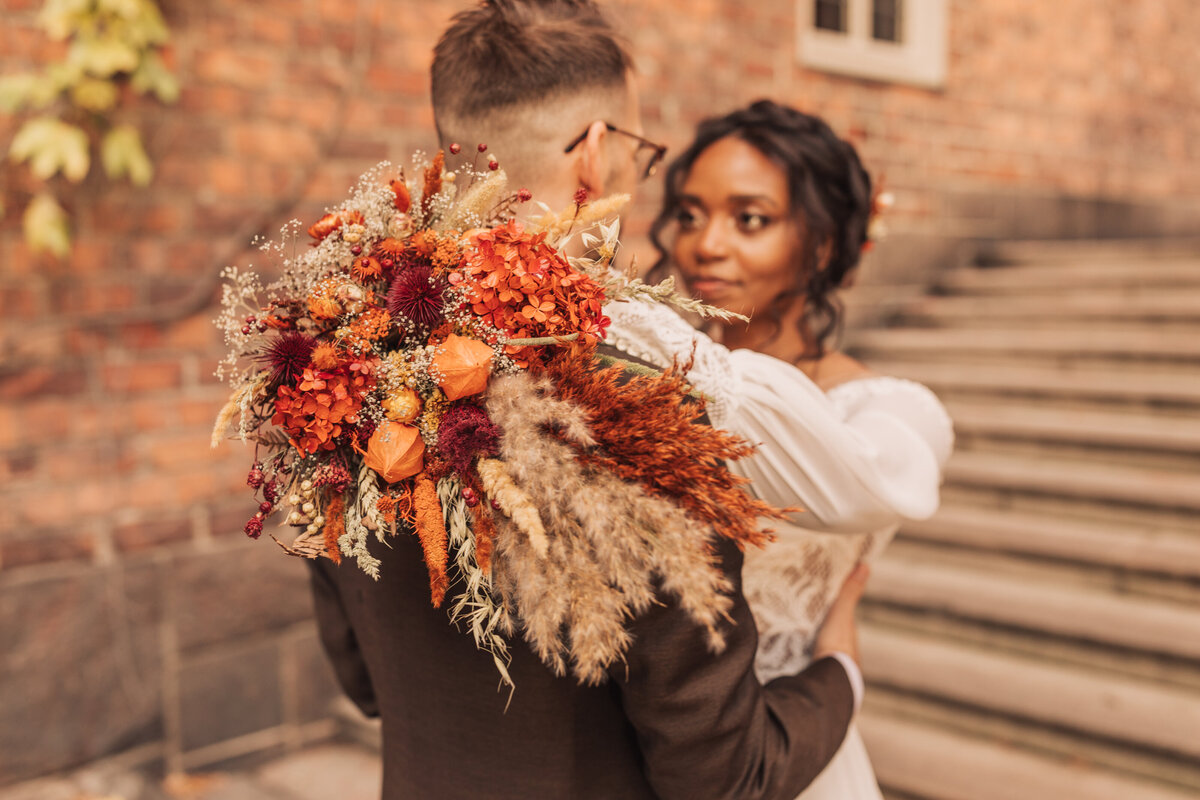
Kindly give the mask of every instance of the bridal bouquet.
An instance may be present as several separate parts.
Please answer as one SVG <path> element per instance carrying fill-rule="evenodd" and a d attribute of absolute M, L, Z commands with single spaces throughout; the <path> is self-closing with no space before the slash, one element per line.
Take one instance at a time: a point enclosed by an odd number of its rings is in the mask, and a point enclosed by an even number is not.
<path fill-rule="evenodd" d="M 442 152 L 406 177 L 383 163 L 363 176 L 348 201 L 307 228 L 312 247 L 301 247 L 300 222 L 285 226 L 281 240 L 261 247 L 280 267 L 280 277 L 266 287 L 254 272 L 226 269 L 222 312 L 217 322 L 232 350 L 217 370 L 233 391 L 214 428 L 213 445 L 229 434 L 255 446 L 255 458 L 246 481 L 261 503 L 244 532 L 257 539 L 272 516 L 299 533 L 284 549 L 293 555 L 353 562 L 372 577 L 379 577 L 378 550 L 390 535 L 415 535 L 423 549 L 433 606 L 442 606 L 492 657 L 506 683 L 509 639 L 519 629 L 538 655 L 561 675 L 570 668 L 581 682 L 597 683 L 630 643 L 625 621 L 652 603 L 657 583 L 709 631 L 710 647 L 722 647 L 718 623 L 729 602 L 708 541 L 714 533 L 744 543 L 762 540 L 755 519 L 776 512 L 749 496 L 722 462 L 747 455 L 750 445 L 693 421 L 702 413 L 679 368 L 660 373 L 597 352 L 608 322 L 603 306 L 618 300 L 670 301 L 702 312 L 666 285 L 649 286 L 612 270 L 618 225 L 596 224 L 617 210 L 623 198 L 590 202 L 582 191 L 567 209 L 521 225 L 515 212 L 532 199 L 527 191 L 510 192 L 496 162 L 448 171 Z M 578 234 L 592 257 L 566 258 L 561 245 Z"/>

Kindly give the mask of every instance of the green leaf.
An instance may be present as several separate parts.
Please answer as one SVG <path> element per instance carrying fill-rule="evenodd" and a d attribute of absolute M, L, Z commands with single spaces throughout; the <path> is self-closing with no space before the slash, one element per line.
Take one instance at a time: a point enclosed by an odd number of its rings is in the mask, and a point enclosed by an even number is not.
<path fill-rule="evenodd" d="M 108 176 L 114 180 L 127 176 L 134 185 L 141 186 L 147 185 L 153 177 L 153 167 L 143 147 L 138 131 L 130 125 L 126 124 L 115 127 L 106 134 L 101 144 L 101 159 Z"/>
<path fill-rule="evenodd" d="M 87 134 L 81 129 L 50 116 L 41 116 L 27 121 L 13 138 L 9 151 L 10 158 L 16 162 L 28 161 L 35 177 L 45 180 L 60 172 L 71 181 L 77 182 L 87 175 L 90 165 Z"/>
<path fill-rule="evenodd" d="M 68 56 L 68 60 L 80 66 L 88 73 L 94 76 L 104 78 L 122 72 L 131 72 L 138 67 L 139 57 L 137 50 L 128 43 L 111 36 L 107 36 L 100 38 L 80 38 L 73 43 Z"/>
<path fill-rule="evenodd" d="M 70 252 L 71 242 L 67 214 L 49 192 L 43 192 L 36 195 L 25 211 L 23 223 L 25 238 L 33 252 L 49 252 L 60 258 L 66 257 Z"/>
<path fill-rule="evenodd" d="M 78 107 L 87 111 L 99 113 L 112 109 L 116 104 L 119 93 L 114 83 L 108 80 L 88 77 L 82 80 L 73 87 L 71 93 L 72 102 Z"/>
<path fill-rule="evenodd" d="M 164 103 L 175 103 L 179 96 L 180 88 L 178 82 L 172 73 L 167 69 L 160 56 L 153 52 L 147 52 L 131 79 L 131 85 L 134 90 L 142 94 L 152 92 Z"/>

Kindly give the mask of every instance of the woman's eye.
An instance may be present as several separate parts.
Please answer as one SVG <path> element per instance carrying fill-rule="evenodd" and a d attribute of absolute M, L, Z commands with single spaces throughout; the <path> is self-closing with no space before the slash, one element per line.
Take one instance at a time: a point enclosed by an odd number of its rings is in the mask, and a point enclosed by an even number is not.
<path fill-rule="evenodd" d="M 681 228 L 688 230 L 693 230 L 700 226 L 700 220 L 698 215 L 687 209 L 680 209 L 676 215 L 676 219 Z"/>
<path fill-rule="evenodd" d="M 771 218 L 765 215 L 755 213 L 745 212 L 738 215 L 738 227 L 744 231 L 751 232 L 763 229 L 771 223 Z"/>

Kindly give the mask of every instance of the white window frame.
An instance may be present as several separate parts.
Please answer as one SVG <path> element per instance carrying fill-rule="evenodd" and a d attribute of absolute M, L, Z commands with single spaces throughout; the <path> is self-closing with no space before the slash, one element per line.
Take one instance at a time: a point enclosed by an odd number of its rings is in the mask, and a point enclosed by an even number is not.
<path fill-rule="evenodd" d="M 901 23 L 901 42 L 875 40 L 872 35 L 872 0 L 847 0 L 847 32 L 839 32 L 817 29 L 815 25 L 815 3 L 811 0 L 797 0 L 798 58 L 802 64 L 823 71 L 888 82 L 903 83 L 929 88 L 941 88 L 945 82 L 947 62 L 947 0 L 905 0 Z"/>

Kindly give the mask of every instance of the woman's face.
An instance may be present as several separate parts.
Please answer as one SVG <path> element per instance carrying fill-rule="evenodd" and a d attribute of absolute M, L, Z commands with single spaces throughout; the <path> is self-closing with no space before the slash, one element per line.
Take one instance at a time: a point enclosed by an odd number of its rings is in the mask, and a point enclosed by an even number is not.
<path fill-rule="evenodd" d="M 804 232 L 790 208 L 786 173 L 755 148 L 738 138 L 724 138 L 712 144 L 698 156 L 682 187 L 678 220 L 679 226 L 672 255 L 690 291 L 704 301 L 746 315 L 765 310 L 777 296 L 796 285 L 799 249 Z"/>

